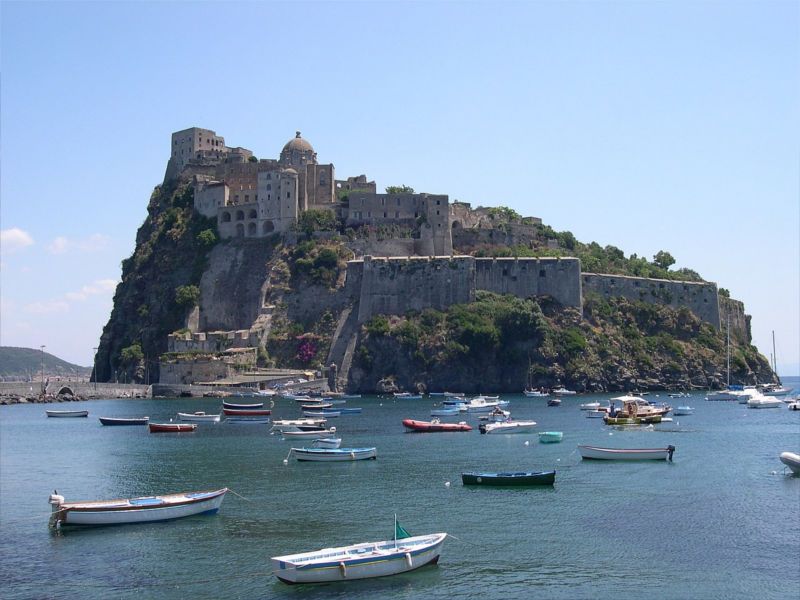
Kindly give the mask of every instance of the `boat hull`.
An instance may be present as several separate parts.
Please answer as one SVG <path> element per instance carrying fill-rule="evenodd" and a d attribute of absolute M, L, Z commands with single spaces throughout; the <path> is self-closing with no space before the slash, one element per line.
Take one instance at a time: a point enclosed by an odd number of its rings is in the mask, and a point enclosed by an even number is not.
<path fill-rule="evenodd" d="M 202 414 L 182 413 L 178 413 L 179 420 L 187 422 L 220 422 L 220 414 Z"/>
<path fill-rule="evenodd" d="M 563 432 L 540 432 L 538 435 L 540 443 L 560 443 L 563 438 Z"/>
<path fill-rule="evenodd" d="M 690 407 L 677 407 L 673 412 L 673 416 L 686 416 L 694 414 L 694 408 Z"/>
<path fill-rule="evenodd" d="M 298 461 L 317 462 L 347 462 L 361 460 L 377 459 L 377 449 L 373 447 L 371 448 L 292 448 L 291 453 Z"/>
<path fill-rule="evenodd" d="M 284 439 L 292 440 L 299 439 L 312 439 L 310 440 L 318 439 L 333 438 L 336 434 L 335 428 L 331 428 L 330 430 L 308 431 L 282 431 L 281 434 Z"/>
<path fill-rule="evenodd" d="M 607 448 L 579 445 L 578 449 L 583 459 L 608 460 L 626 460 L 630 461 L 647 460 L 672 460 L 673 445 L 665 448 L 639 449 L 629 449 Z"/>
<path fill-rule="evenodd" d="M 305 583 L 320 583 L 364 579 L 394 575 L 414 570 L 438 562 L 446 533 L 438 533 L 425 536 L 419 536 L 393 541 L 378 542 L 339 548 L 332 548 L 310 553 L 291 555 L 271 558 L 274 573 L 278 579 L 288 584 Z"/>
<path fill-rule="evenodd" d="M 555 480 L 555 471 L 547 471 L 549 472 L 487 473 L 462 473 L 462 485 L 503 486 L 522 486 L 545 485 L 553 485 Z"/>
<path fill-rule="evenodd" d="M 220 490 L 143 498 L 105 502 L 67 503 L 54 504 L 50 523 L 56 527 L 67 526 L 99 526 L 129 524 L 172 520 L 195 515 L 217 513 L 228 490 L 224 488 Z"/>
<path fill-rule="evenodd" d="M 800 474 L 800 455 L 790 452 L 783 452 L 780 456 L 781 462 L 788 466 L 794 474 Z"/>
<path fill-rule="evenodd" d="M 50 410 L 46 410 L 47 417 L 52 418 L 75 418 L 88 417 L 88 410 L 80 411 L 68 411 Z"/>
<path fill-rule="evenodd" d="M 263 409 L 264 403 L 241 404 L 235 403 L 223 402 L 223 408 L 231 409 L 236 410 L 252 410 Z"/>
<path fill-rule="evenodd" d="M 105 426 L 142 426 L 147 425 L 149 421 L 149 417 L 137 418 L 123 418 L 103 417 L 99 417 L 100 423 Z"/>
<path fill-rule="evenodd" d="M 462 432 L 471 431 L 472 427 L 465 423 L 439 423 L 423 421 L 418 421 L 410 419 L 404 419 L 402 423 L 405 428 L 411 431 L 420 432 Z"/>
<path fill-rule="evenodd" d="M 522 421 L 518 422 L 498 422 L 479 425 L 479 429 L 481 433 L 490 434 L 516 434 L 531 433 L 535 431 L 537 423 L 533 421 L 527 422 Z"/>
<path fill-rule="evenodd" d="M 271 409 L 239 409 L 223 408 L 223 413 L 227 416 L 267 416 L 271 415 Z"/>
<path fill-rule="evenodd" d="M 151 433 L 166 432 L 191 432 L 196 431 L 197 425 L 188 423 L 178 424 L 171 423 L 165 424 L 161 424 L 149 423 L 148 427 Z"/>

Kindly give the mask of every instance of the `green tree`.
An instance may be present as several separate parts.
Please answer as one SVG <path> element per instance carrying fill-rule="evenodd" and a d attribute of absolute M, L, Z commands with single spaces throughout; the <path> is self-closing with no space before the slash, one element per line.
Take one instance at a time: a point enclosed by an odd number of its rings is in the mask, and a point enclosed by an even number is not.
<path fill-rule="evenodd" d="M 676 262 L 673 256 L 668 252 L 662 250 L 657 253 L 654 257 L 653 262 L 658 266 L 666 270 L 672 265 Z"/>
<path fill-rule="evenodd" d="M 301 214 L 297 223 L 297 229 L 309 235 L 315 231 L 337 231 L 338 225 L 334 212 L 326 209 L 309 209 Z"/>
<path fill-rule="evenodd" d="M 414 194 L 415 190 L 412 187 L 404 185 L 398 186 L 389 186 L 385 188 L 386 194 Z"/>
<path fill-rule="evenodd" d="M 175 299 L 177 304 L 182 307 L 194 307 L 199 303 L 200 293 L 199 287 L 195 285 L 184 285 L 176 288 Z"/>
<path fill-rule="evenodd" d="M 197 234 L 197 241 L 202 247 L 209 248 L 215 245 L 218 239 L 215 233 L 212 229 L 206 229 Z"/>
<path fill-rule="evenodd" d="M 123 365 L 128 366 L 138 364 L 144 357 L 141 345 L 137 342 L 121 350 L 120 358 Z"/>
<path fill-rule="evenodd" d="M 255 156 L 251 156 L 248 158 L 248 162 L 253 163 L 257 163 L 258 161 L 257 157 Z"/>

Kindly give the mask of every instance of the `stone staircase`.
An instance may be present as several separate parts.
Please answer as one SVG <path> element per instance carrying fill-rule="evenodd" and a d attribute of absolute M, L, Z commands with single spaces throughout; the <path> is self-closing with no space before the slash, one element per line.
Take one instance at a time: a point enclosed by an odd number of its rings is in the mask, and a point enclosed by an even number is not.
<path fill-rule="evenodd" d="M 337 382 L 340 390 L 346 386 L 358 335 L 359 326 L 358 319 L 358 301 L 352 306 L 342 311 L 335 330 L 327 360 L 326 367 L 335 362 L 338 368 Z"/>

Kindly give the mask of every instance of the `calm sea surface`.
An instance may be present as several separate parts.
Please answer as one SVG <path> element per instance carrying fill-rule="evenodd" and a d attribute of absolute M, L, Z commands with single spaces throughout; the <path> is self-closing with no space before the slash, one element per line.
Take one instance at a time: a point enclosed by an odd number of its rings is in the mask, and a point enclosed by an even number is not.
<path fill-rule="evenodd" d="M 649 429 L 613 429 L 579 411 L 579 403 L 609 398 L 609 394 L 565 398 L 561 407 L 546 407 L 545 400 L 507 395 L 514 418 L 535 418 L 541 430 L 564 431 L 561 444 L 539 444 L 535 435 L 425 434 L 403 432 L 402 418 L 428 419 L 433 399 L 399 401 L 371 396 L 347 404 L 364 407 L 363 414 L 333 420 L 346 446 L 377 446 L 378 460 L 335 464 L 284 462 L 291 444 L 269 433 L 270 425 L 201 424 L 192 434 L 149 434 L 144 427 L 101 427 L 97 416 L 150 416 L 152 422 L 164 422 L 180 411 L 220 412 L 219 399 L 106 400 L 60 405 L 0 406 L 0 595 L 4 598 L 426 598 L 481 597 L 487 600 L 515 598 L 798 598 L 800 578 L 800 477 L 786 476 L 778 457 L 782 451 L 800 452 L 800 413 L 781 409 L 752 410 L 736 403 L 704 401 L 703 395 L 677 399 L 648 397 L 696 407 L 696 413 Z M 449 532 L 439 565 L 396 577 L 317 586 L 288 586 L 277 581 L 269 568 L 269 556 L 392 538 L 394 513 L 411 534 Z M 56 488 L 69 501 L 113 498 L 224 487 L 232 488 L 217 516 L 200 516 L 167 523 L 49 532 L 47 496 Z M 460 473 L 466 470 L 546 470 L 557 469 L 555 487 L 538 489 L 472 489 L 461 486 Z M 673 462 L 608 463 L 581 460 L 575 447 L 580 443 L 620 447 L 677 447 Z M 89 409 L 89 419 L 47 419 L 44 408 Z M 292 418 L 300 413 L 294 401 L 276 400 L 274 415 Z M 797 378 L 785 382 L 800 387 Z"/>

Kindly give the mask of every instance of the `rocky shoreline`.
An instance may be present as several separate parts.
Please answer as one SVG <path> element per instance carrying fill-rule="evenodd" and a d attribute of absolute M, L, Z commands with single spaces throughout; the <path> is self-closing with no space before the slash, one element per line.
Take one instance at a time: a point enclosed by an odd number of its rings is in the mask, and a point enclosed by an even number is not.
<path fill-rule="evenodd" d="M 39 395 L 0 394 L 0 406 L 4 406 L 20 404 L 44 404 L 74 402 L 104 399 L 119 399 L 146 398 L 147 396 L 139 394 L 126 392 L 113 395 L 106 394 L 88 395 L 79 394 L 75 395 L 67 394 L 55 395 L 51 394 Z"/>

